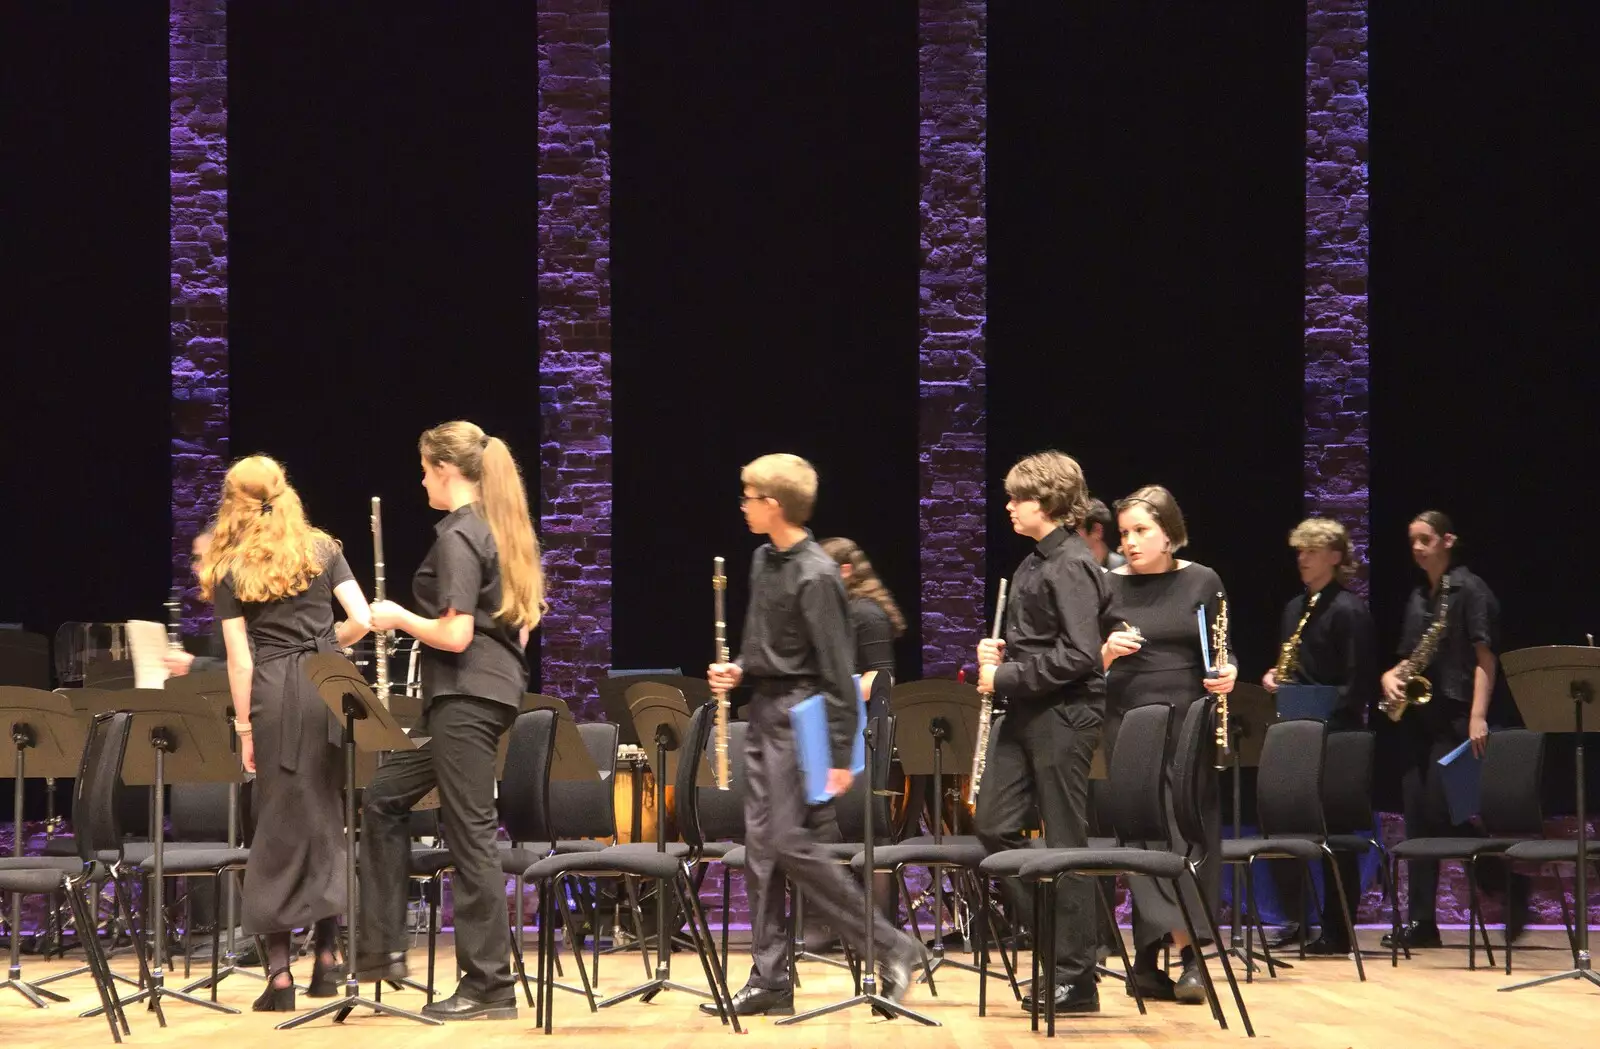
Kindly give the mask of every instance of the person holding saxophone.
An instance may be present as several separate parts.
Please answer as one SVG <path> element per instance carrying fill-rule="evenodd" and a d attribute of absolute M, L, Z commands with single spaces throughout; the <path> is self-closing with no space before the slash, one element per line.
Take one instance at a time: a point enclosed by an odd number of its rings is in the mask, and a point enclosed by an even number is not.
<path fill-rule="evenodd" d="M 1288 536 L 1288 545 L 1296 550 L 1299 575 L 1306 590 L 1286 603 L 1280 622 L 1278 662 L 1262 679 L 1263 688 L 1275 693 L 1285 685 L 1319 685 L 1337 688 L 1338 700 L 1326 720 L 1330 732 L 1362 730 L 1366 710 L 1377 695 L 1377 671 L 1373 621 L 1364 601 L 1346 586 L 1355 571 L 1348 532 L 1339 521 L 1315 516 L 1299 523 Z M 1328 860 L 1324 858 L 1321 935 L 1304 947 L 1309 954 L 1344 956 L 1352 949 L 1346 930 L 1336 917 L 1341 913 Z M 1350 913 L 1355 913 L 1360 891 L 1360 876 L 1355 853 L 1339 852 L 1339 877 L 1345 888 Z M 1299 877 L 1290 877 L 1279 883 L 1287 913 L 1298 913 Z M 1339 827 L 1336 832 L 1366 830 L 1362 828 Z"/>
<path fill-rule="evenodd" d="M 1023 824 L 1036 805 L 1049 848 L 1086 847 L 1090 764 L 1101 733 L 1106 687 L 1101 661 L 1100 619 L 1109 606 L 1108 579 L 1078 531 L 1088 511 L 1087 487 L 1079 463 L 1059 451 L 1045 451 L 1020 460 L 1006 475 L 1007 509 L 1014 530 L 1037 544 L 1012 576 L 1010 604 L 998 612 L 1004 639 L 983 640 L 978 647 L 979 689 L 1007 702 L 1007 713 L 995 736 L 983 774 L 974 817 L 977 836 L 989 853 L 1024 847 Z M 1092 880 L 1068 877 L 1059 888 L 1056 924 L 1057 963 L 1051 992 L 1058 1013 L 1094 1013 L 1101 1008 L 1095 981 L 1097 911 Z M 1015 915 L 1031 914 L 1031 902 L 1012 878 L 1005 881 Z M 1030 994 L 1022 1004 L 1027 1012 L 1038 1008 Z"/>

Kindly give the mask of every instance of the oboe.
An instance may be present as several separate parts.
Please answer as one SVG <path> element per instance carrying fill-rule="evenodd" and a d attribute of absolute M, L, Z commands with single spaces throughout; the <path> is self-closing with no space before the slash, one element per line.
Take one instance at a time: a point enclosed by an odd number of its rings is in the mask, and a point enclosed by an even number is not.
<path fill-rule="evenodd" d="M 1225 595 L 1219 592 L 1217 596 L 1218 604 L 1217 618 L 1213 627 L 1213 646 L 1216 672 L 1220 674 L 1230 664 L 1228 603 Z M 1218 693 L 1217 700 L 1215 739 L 1217 756 L 1214 767 L 1220 770 L 1229 767 L 1227 763 L 1231 750 L 1229 696 L 1225 693 Z"/>
<path fill-rule="evenodd" d="M 719 790 L 729 790 L 731 782 L 729 759 L 729 727 L 730 703 L 726 690 L 718 690 L 714 695 L 716 703 L 714 748 L 716 784 Z M 714 659 L 719 664 L 727 663 L 729 656 L 726 640 L 725 605 L 726 576 L 724 571 L 725 563 L 724 557 L 718 556 L 714 558 L 713 588 L 714 592 Z"/>
<path fill-rule="evenodd" d="M 982 695 L 979 714 L 972 771 L 967 801 L 971 805 L 975 805 L 986 764 L 987 750 L 993 711 L 993 693 Z M 1000 582 L 997 598 L 997 606 L 991 640 L 998 640 L 1002 634 L 1009 580 L 1003 578 Z"/>
<path fill-rule="evenodd" d="M 390 699 L 389 662 L 389 637 L 386 631 L 373 631 L 373 644 L 375 671 L 375 694 L 380 704 L 387 710 Z M 371 500 L 371 527 L 373 542 L 375 567 L 374 582 L 374 601 L 386 601 L 386 590 L 380 497 L 373 496 Z"/>
<path fill-rule="evenodd" d="M 182 649 L 181 620 L 181 597 L 182 591 L 175 585 L 171 590 L 166 606 L 168 617 L 168 637 L 169 647 L 175 651 Z"/>

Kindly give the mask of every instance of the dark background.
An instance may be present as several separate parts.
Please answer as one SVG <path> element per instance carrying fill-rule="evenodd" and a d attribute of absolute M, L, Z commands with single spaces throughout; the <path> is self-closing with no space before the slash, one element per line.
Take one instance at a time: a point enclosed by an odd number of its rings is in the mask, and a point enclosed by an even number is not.
<path fill-rule="evenodd" d="M 710 651 L 709 557 L 728 557 L 735 641 L 750 549 L 737 507 L 739 465 L 771 449 L 807 455 L 823 475 L 815 531 L 861 541 L 917 628 L 917 100 L 915 4 L 774 14 L 746 5 L 614 3 L 615 665 L 699 667 Z M 1243 673 L 1256 678 L 1274 659 L 1273 617 L 1297 585 L 1284 535 L 1301 514 L 1304 20 L 1298 5 L 1256 5 L 1248 17 L 1171 5 L 1046 5 L 996 0 L 989 20 L 990 491 L 1016 456 L 1054 445 L 1079 456 L 1094 491 L 1109 501 L 1150 480 L 1172 486 L 1190 520 L 1191 554 L 1228 582 Z M 391 594 L 401 599 L 432 534 L 414 450 L 420 429 L 463 415 L 508 438 L 537 490 L 536 215 L 536 23 L 533 4 L 454 5 L 431 14 L 379 4 L 237 6 L 230 14 L 232 449 L 283 458 L 315 519 L 342 538 L 358 578 L 370 580 L 367 498 L 383 495 Z M 1581 641 L 1595 580 L 1596 519 L 1588 511 L 1597 321 L 1583 242 L 1596 225 L 1584 154 L 1596 13 L 1583 7 L 1503 2 L 1469 17 L 1442 4 L 1373 11 L 1372 602 L 1386 651 L 1395 647 L 1400 602 L 1414 579 L 1403 540 L 1406 520 L 1427 505 L 1450 511 L 1504 608 L 1505 646 Z M 3 285 L 5 525 L 13 568 L 0 592 L 0 618 L 51 633 L 62 620 L 156 617 L 166 593 L 168 534 L 166 18 L 160 7 L 7 5 L 1 67 L 0 147 L 14 188 L 0 208 L 11 279 Z M 1027 549 L 1004 526 L 991 516 L 990 590 Z M 1571 772 L 1552 749 L 1552 812 Z M 903 641 L 900 677 L 917 676 L 915 641 Z"/>

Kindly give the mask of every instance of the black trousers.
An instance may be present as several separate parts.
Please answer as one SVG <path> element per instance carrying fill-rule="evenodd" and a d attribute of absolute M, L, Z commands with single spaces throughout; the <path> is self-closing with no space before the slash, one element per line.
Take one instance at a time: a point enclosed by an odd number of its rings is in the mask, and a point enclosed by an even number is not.
<path fill-rule="evenodd" d="M 1088 774 L 1101 730 L 1101 714 L 1081 703 L 1012 703 L 1000 725 L 984 774 L 975 812 L 975 832 L 989 854 L 1026 846 L 1022 830 L 1035 806 L 1041 816 L 1046 844 L 1055 849 L 1087 846 Z M 1056 920 L 1057 985 L 1093 981 L 1098 908 L 1094 900 L 1095 882 L 1083 877 L 1066 877 L 1059 886 Z M 1016 916 L 1032 915 L 1032 894 L 1012 878 L 1003 882 Z"/>
<path fill-rule="evenodd" d="M 1437 695 L 1427 706 L 1410 708 L 1402 717 L 1401 727 L 1407 738 L 1407 760 L 1402 772 L 1401 786 L 1406 838 L 1430 836 L 1481 837 L 1486 835 L 1475 824 L 1453 824 L 1437 761 L 1468 739 L 1469 709 Z M 1408 919 L 1426 924 L 1436 924 L 1436 903 L 1439 863 L 1435 861 L 1408 861 L 1404 866 L 1409 878 Z M 1479 888 L 1499 894 L 1505 890 L 1508 875 L 1504 864 L 1492 859 L 1477 866 Z"/>
<path fill-rule="evenodd" d="M 444 831 L 456 864 L 452 885 L 457 963 L 463 974 L 457 992 L 484 1002 L 510 997 L 513 988 L 505 881 L 496 840 L 498 817 L 494 796 L 496 751 L 499 739 L 510 727 L 519 712 L 509 705 L 469 696 L 440 696 L 430 701 L 413 735 L 431 737 L 423 749 L 394 753 L 378 770 L 365 793 L 360 845 L 361 912 L 359 945 L 362 955 L 406 950 L 405 921 L 410 857 L 409 816 L 412 806 L 436 785 L 439 790 Z"/>

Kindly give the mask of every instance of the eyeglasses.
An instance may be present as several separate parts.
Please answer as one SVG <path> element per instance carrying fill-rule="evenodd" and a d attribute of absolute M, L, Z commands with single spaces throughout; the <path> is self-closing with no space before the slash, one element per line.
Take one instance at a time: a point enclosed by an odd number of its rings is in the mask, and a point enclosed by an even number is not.
<path fill-rule="evenodd" d="M 751 502 L 765 500 L 773 497 L 762 495 L 741 495 L 739 499 L 739 505 L 742 507 Z"/>

